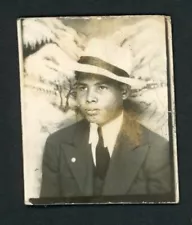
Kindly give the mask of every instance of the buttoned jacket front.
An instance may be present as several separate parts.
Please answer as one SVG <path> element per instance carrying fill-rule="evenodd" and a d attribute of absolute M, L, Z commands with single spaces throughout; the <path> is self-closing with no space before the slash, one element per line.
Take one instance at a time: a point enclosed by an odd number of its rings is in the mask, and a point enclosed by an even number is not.
<path fill-rule="evenodd" d="M 168 141 L 141 125 L 141 138 L 139 144 L 140 145 L 132 143 L 125 131 L 130 122 L 126 115 L 123 117 L 123 125 L 118 137 L 116 145 L 111 158 L 109 167 L 104 184 L 102 192 L 102 196 L 122 196 L 145 195 L 143 196 L 161 195 L 171 193 L 173 189 L 173 183 L 172 158 L 170 153 Z M 91 145 L 89 143 L 89 123 L 85 120 L 83 120 L 67 128 L 62 129 L 49 136 L 46 142 L 43 159 L 42 168 L 42 181 L 40 197 L 68 197 L 91 196 L 93 195 L 93 161 L 91 149 Z"/>

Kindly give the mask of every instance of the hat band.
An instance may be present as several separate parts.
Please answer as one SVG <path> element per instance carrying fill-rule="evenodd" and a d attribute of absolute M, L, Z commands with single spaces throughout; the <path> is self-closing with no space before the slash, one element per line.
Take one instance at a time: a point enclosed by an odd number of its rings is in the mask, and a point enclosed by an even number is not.
<path fill-rule="evenodd" d="M 130 77 L 128 73 L 125 71 L 107 62 L 96 57 L 88 56 L 81 56 L 78 62 L 78 63 L 83 64 L 88 64 L 94 66 L 96 66 L 109 71 L 117 75 L 117 76 L 124 77 Z"/>

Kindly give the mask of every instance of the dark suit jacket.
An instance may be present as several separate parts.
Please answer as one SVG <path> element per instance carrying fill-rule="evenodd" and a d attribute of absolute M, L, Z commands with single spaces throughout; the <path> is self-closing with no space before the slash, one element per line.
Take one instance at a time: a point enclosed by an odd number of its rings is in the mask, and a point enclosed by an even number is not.
<path fill-rule="evenodd" d="M 115 148 L 112 156 L 104 184 L 102 194 L 104 196 L 117 196 L 146 195 L 150 196 L 160 194 L 166 194 L 172 192 L 172 183 L 171 160 L 168 141 L 141 125 L 141 140 L 139 145 L 135 145 L 129 140 L 129 136 L 125 135 L 121 132 L 118 137 L 118 144 Z M 42 183 L 40 197 L 64 197 L 87 196 L 93 196 L 93 164 L 91 147 L 88 143 L 89 133 L 89 123 L 85 120 L 83 120 L 67 128 L 60 130 L 49 136 L 46 142 L 42 167 Z M 124 120 L 124 128 L 128 124 L 125 115 Z"/>

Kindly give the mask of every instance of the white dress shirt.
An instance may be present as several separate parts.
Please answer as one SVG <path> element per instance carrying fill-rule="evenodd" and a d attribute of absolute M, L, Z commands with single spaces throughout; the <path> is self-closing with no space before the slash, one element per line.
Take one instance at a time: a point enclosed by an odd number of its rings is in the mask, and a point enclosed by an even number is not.
<path fill-rule="evenodd" d="M 113 152 L 117 137 L 120 131 L 123 120 L 123 111 L 118 117 L 101 127 L 104 143 L 104 147 L 107 147 L 109 152 L 110 157 L 111 157 Z M 90 123 L 89 143 L 91 146 L 92 154 L 94 163 L 96 166 L 96 147 L 99 139 L 97 130 L 98 126 L 98 125 L 94 123 Z"/>

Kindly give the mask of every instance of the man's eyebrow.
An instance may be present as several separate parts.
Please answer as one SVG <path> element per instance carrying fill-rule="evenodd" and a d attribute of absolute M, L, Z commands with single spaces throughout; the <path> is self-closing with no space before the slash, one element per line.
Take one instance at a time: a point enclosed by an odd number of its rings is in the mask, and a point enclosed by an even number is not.
<path fill-rule="evenodd" d="M 94 85 L 109 85 L 112 83 L 109 81 L 99 81 L 93 84 Z M 87 83 L 82 81 L 77 81 L 76 85 L 77 84 L 78 85 L 82 85 L 87 86 Z"/>
<path fill-rule="evenodd" d="M 104 81 L 96 83 L 97 86 L 102 85 L 108 86 L 109 87 L 113 86 L 113 83 L 109 81 Z"/>
<path fill-rule="evenodd" d="M 111 82 L 104 81 L 100 81 L 95 84 L 97 85 L 109 85 L 110 83 Z"/>
<path fill-rule="evenodd" d="M 85 83 L 81 82 L 80 83 L 78 80 L 77 85 L 87 85 Z"/>

